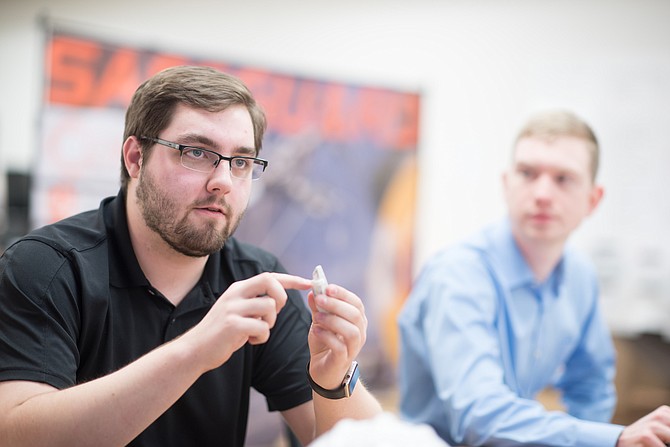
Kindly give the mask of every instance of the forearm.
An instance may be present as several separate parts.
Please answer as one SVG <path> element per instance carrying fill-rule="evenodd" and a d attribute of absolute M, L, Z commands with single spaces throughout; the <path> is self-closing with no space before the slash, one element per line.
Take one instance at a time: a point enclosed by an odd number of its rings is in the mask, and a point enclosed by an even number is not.
<path fill-rule="evenodd" d="M 547 445 L 558 447 L 585 447 L 614 446 L 621 428 L 611 424 L 581 420 L 560 411 L 548 411 L 538 402 L 519 398 L 505 399 L 500 396 L 482 396 L 469 404 L 472 410 L 465 412 L 453 410 L 446 415 L 455 434 L 455 442 L 470 445 Z M 459 405 L 468 406 L 466 398 L 460 397 Z M 455 427 L 462 427 L 461 432 Z"/>
<path fill-rule="evenodd" d="M 3 411 L 0 428 L 0 446 L 33 446 L 37 445 L 64 446 L 113 446 L 126 445 L 171 406 L 192 384 L 202 372 L 196 367 L 197 363 L 188 344 L 177 340 L 151 352 L 125 367 L 107 376 L 63 390 L 49 390 L 25 399 L 19 397 L 26 392 L 27 387 L 36 384 L 9 382 L 0 385 L 4 387 L 13 386 L 12 391 L 2 393 L 5 402 L 0 405 Z"/>
<path fill-rule="evenodd" d="M 352 395 L 348 398 L 334 400 L 325 398 L 313 392 L 314 402 L 314 408 L 316 419 L 316 435 L 317 437 L 329 430 L 339 421 L 344 418 L 357 419 L 364 419 L 371 418 L 382 412 L 382 408 L 380 404 L 372 394 L 364 387 L 362 383 L 359 383 Z"/>

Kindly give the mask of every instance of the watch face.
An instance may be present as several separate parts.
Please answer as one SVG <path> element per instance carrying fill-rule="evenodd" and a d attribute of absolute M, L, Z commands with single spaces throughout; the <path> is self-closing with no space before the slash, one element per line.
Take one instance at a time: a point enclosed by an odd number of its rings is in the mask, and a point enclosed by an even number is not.
<path fill-rule="evenodd" d="M 354 361 L 344 380 L 345 390 L 346 397 L 349 397 L 353 392 L 359 378 L 359 374 L 358 363 Z"/>

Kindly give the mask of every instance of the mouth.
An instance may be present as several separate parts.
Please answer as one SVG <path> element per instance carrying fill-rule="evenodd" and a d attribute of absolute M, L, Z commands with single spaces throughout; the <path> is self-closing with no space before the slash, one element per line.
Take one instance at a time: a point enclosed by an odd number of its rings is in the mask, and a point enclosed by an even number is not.
<path fill-rule="evenodd" d="M 534 214 L 530 215 L 531 220 L 539 222 L 547 222 L 551 220 L 552 220 L 552 216 L 548 214 L 538 213 L 540 214 Z"/>
<path fill-rule="evenodd" d="M 209 206 L 205 207 L 199 207 L 195 209 L 200 213 L 208 215 L 218 217 L 216 216 L 221 217 L 226 216 L 226 214 L 225 209 L 220 207 L 214 206 Z"/>

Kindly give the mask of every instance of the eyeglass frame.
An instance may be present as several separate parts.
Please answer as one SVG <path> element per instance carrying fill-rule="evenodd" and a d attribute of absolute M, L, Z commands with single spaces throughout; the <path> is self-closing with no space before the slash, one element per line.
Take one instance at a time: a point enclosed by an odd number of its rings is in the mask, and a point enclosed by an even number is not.
<path fill-rule="evenodd" d="M 239 177 L 233 175 L 232 161 L 235 159 L 241 159 L 248 160 L 255 164 L 261 165 L 262 169 L 256 178 L 253 177 L 254 170 L 252 166 L 250 180 L 258 180 L 269 164 L 267 160 L 255 157 L 245 156 L 240 156 L 226 157 L 214 151 L 196 146 L 181 144 L 159 138 L 143 136 L 140 136 L 139 139 L 148 141 L 178 150 L 180 153 L 180 162 L 181 166 L 194 172 L 209 173 L 213 172 L 218 167 L 222 160 L 226 160 L 228 163 L 231 176 L 238 179 L 244 180 L 247 178 Z M 219 159 L 213 164 L 213 168 L 209 171 L 202 171 L 184 165 L 182 157 L 183 157 L 183 151 L 187 149 L 194 149 L 215 155 Z"/>

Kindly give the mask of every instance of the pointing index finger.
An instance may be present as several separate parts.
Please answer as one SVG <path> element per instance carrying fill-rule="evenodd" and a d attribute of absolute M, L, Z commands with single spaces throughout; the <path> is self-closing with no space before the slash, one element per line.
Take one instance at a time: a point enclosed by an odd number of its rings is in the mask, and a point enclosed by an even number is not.
<path fill-rule="evenodd" d="M 272 273 L 273 277 L 286 289 L 290 289 L 307 290 L 311 288 L 311 280 L 301 277 L 293 275 L 282 273 Z"/>

